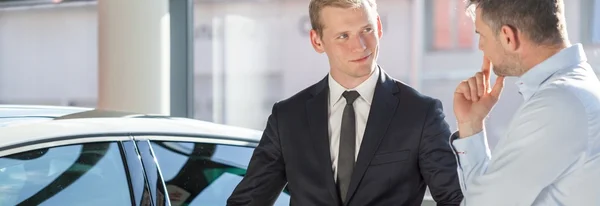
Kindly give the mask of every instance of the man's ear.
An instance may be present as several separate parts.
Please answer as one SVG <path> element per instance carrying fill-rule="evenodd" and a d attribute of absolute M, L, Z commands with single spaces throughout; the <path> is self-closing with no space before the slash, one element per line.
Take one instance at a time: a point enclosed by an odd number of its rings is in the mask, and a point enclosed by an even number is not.
<path fill-rule="evenodd" d="M 325 51 L 322 44 L 323 44 L 321 38 L 317 32 L 313 29 L 310 32 L 310 40 L 313 47 L 315 51 L 319 53 L 323 53 Z"/>
<path fill-rule="evenodd" d="M 500 34 L 499 37 L 502 44 L 505 49 L 509 51 L 513 51 L 513 52 L 519 49 L 521 43 L 521 39 L 519 35 L 522 32 L 520 32 L 515 28 L 511 26 L 507 25 L 503 25 L 500 30 Z"/>
<path fill-rule="evenodd" d="M 381 38 L 383 34 L 382 24 L 381 19 L 379 15 L 377 15 L 377 27 L 378 37 Z"/>

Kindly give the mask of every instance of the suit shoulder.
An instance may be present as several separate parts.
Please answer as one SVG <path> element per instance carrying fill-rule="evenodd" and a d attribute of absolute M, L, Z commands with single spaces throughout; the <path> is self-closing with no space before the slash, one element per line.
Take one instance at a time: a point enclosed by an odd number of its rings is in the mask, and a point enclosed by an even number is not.
<path fill-rule="evenodd" d="M 275 103 L 276 104 L 278 108 L 282 108 L 286 109 L 291 108 L 295 108 L 300 105 L 304 105 L 304 104 L 307 100 L 311 98 L 312 94 L 311 94 L 317 85 L 318 84 L 314 84 L 302 90 L 287 98 L 281 100 Z"/>
<path fill-rule="evenodd" d="M 435 102 L 436 101 L 440 101 L 440 100 L 431 96 L 423 94 L 413 87 L 399 80 L 393 79 L 398 87 L 400 89 L 402 98 L 407 98 L 411 100 L 411 101 L 415 101 L 420 103 L 431 104 Z"/>

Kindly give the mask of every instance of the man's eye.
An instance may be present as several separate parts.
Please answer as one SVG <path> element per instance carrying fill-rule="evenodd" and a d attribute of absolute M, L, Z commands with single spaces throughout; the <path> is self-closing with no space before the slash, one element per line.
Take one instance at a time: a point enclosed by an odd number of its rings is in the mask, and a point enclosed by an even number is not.
<path fill-rule="evenodd" d="M 346 34 L 342 34 L 338 36 L 338 39 L 344 39 L 348 38 L 348 35 Z"/>
<path fill-rule="evenodd" d="M 368 33 L 369 32 L 373 31 L 373 29 L 371 28 L 365 28 L 365 30 L 364 31 Z"/>

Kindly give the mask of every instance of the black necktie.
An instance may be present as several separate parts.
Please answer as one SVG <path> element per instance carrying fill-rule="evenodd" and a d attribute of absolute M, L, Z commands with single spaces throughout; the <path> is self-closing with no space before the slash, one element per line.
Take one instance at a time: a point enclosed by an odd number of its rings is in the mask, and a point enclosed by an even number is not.
<path fill-rule="evenodd" d="M 342 202 L 346 201 L 347 193 L 355 163 L 355 152 L 356 130 L 355 112 L 353 106 L 353 102 L 360 96 L 358 92 L 354 91 L 346 91 L 342 94 L 346 101 L 346 105 L 343 111 L 343 115 L 341 125 L 340 139 L 337 172 L 337 184 Z"/>

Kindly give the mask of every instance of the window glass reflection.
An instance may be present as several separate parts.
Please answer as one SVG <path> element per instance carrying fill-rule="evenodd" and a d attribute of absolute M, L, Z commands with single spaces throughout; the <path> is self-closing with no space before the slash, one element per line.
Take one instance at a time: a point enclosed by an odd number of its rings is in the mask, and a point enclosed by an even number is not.
<path fill-rule="evenodd" d="M 164 177 L 172 206 L 189 205 L 193 206 L 200 205 L 225 205 L 227 199 L 237 185 L 245 174 L 247 166 L 253 152 L 253 148 L 247 147 L 224 145 L 218 145 L 206 143 L 172 142 L 153 142 L 152 146 Z M 275 205 L 289 205 L 289 195 L 283 192 L 275 203 Z"/>
<path fill-rule="evenodd" d="M 125 171 L 117 143 L 89 143 L 91 144 L 73 145 L 41 149 L 0 157 L 0 195 L 0 205 L 89 205 L 93 206 L 116 205 L 131 205 L 130 195 Z"/>

